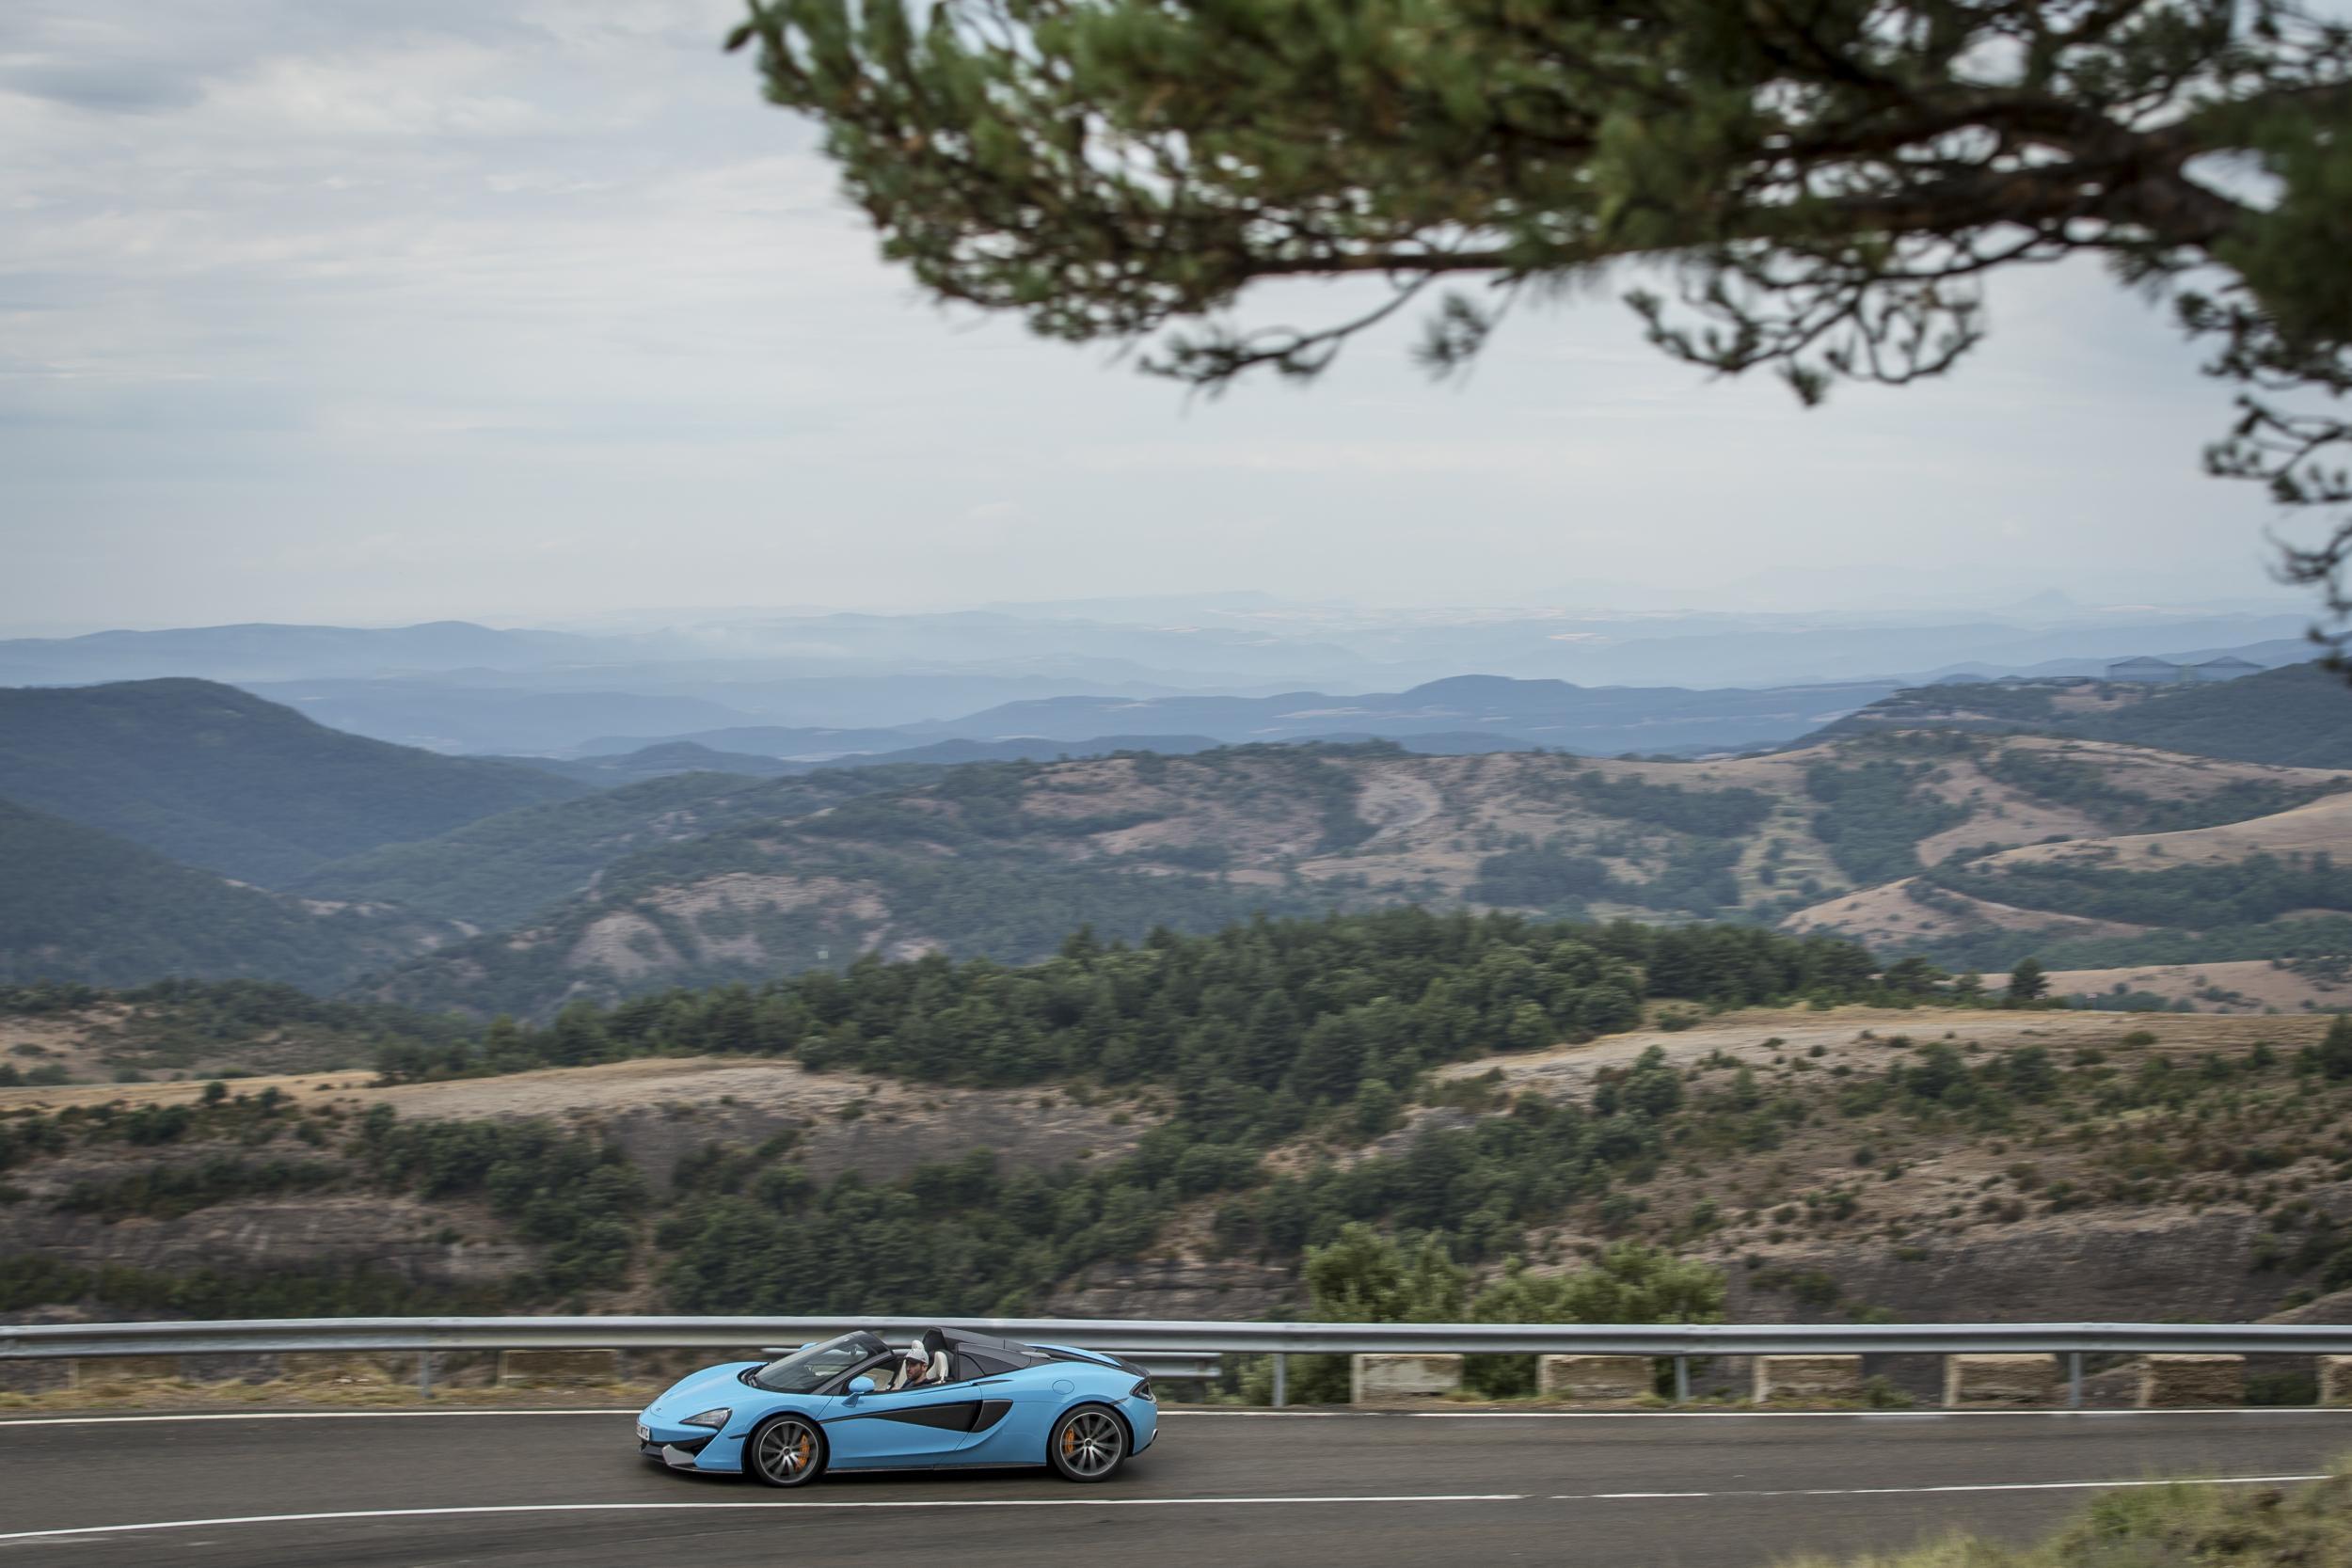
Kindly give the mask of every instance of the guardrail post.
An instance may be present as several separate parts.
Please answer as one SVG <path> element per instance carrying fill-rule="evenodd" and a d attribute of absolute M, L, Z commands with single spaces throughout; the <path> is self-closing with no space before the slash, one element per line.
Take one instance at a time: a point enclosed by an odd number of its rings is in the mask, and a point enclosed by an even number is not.
<path fill-rule="evenodd" d="M 2083 1402 L 2084 1356 L 2082 1352 L 2076 1351 L 2068 1354 L 2068 1408 L 2080 1410 Z"/>
<path fill-rule="evenodd" d="M 418 1383 L 420 1397 L 426 1400 L 433 1399 L 434 1353 L 429 1350 L 420 1353 Z"/>
<path fill-rule="evenodd" d="M 1286 1404 L 1286 1354 L 1279 1351 L 1273 1354 L 1272 1386 L 1272 1403 L 1275 1408 L 1283 1408 Z"/>
<path fill-rule="evenodd" d="M 1674 1402 L 1679 1405 L 1688 1402 L 1690 1396 L 1690 1376 L 1689 1356 L 1677 1354 L 1673 1359 Z"/>

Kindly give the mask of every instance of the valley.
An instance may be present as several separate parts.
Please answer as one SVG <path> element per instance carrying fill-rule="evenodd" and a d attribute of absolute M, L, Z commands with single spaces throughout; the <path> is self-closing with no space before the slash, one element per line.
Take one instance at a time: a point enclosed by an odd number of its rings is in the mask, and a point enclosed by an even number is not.
<path fill-rule="evenodd" d="M 1956 972 L 1998 971 L 2030 956 L 2059 971 L 2323 958 L 2352 949 L 2352 770 L 2248 761 L 2008 727 L 1936 726 L 1914 692 L 1780 750 L 1679 762 L 1513 750 L 1430 755 L 1389 740 L 1227 746 L 1028 761 L 844 764 L 766 777 L 697 768 L 598 788 L 516 764 L 444 758 L 342 736 L 225 687 L 163 682 L 41 695 L 50 713 L 135 714 L 141 753 L 172 769 L 144 805 L 123 793 L 124 758 L 35 729 L 0 736 L 0 776 L 35 778 L 75 830 L 13 827 L 44 842 L 0 889 L 0 974 L 130 985 L 168 974 L 282 980 L 425 1010 L 547 1018 L 564 1005 L 927 952 L 1029 962 L 1084 926 L 1106 940 L 1402 903 L 1518 911 L 1564 919 L 1732 920 L 1850 937 Z M 135 863 L 149 881 L 110 944 L 73 924 L 97 886 L 121 886 Z M 2309 729 L 2310 684 L 2290 670 L 2240 684 L 2241 709 L 2271 712 L 2265 682 L 2290 692 L 2280 726 Z M 2205 691 L 2133 698 L 2130 712 L 2205 704 Z M 205 873 L 266 865 L 257 887 Z M 2028 687 L 1974 702 L 2032 706 Z"/>
<path fill-rule="evenodd" d="M 126 716 L 135 740 L 0 733 L 0 771 L 40 780 L 56 816 L 0 800 L 0 1312 L 20 1318 L 358 1312 L 898 1310 L 1179 1317 L 1314 1315 L 1313 1255 L 1448 1280 L 1455 1313 L 1541 1313 L 1565 1275 L 1666 1259 L 1743 1321 L 2326 1313 L 2352 1284 L 2352 770 L 1958 717 L 1906 691 L 1775 749 L 1688 759 L 1362 739 L 788 766 L 677 742 L 675 772 L 623 751 L 550 766 L 373 749 L 242 693 L 186 680 L 43 695 L 50 710 Z M 2052 689 L 2103 721 L 2195 698 Z M 2281 734 L 2312 723 L 2307 688 L 2276 704 L 2245 682 Z M 2033 708 L 2030 687 L 1977 704 Z M 2040 995 L 2008 971 L 2041 962 Z"/>

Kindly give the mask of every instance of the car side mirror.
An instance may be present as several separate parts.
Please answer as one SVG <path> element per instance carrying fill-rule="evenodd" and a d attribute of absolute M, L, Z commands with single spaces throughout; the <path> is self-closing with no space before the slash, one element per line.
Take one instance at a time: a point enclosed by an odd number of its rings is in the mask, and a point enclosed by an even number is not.
<path fill-rule="evenodd" d="M 848 1386 L 848 1393 L 853 1397 L 873 1393 L 877 1386 L 870 1376 L 860 1375 L 851 1379 Z"/>

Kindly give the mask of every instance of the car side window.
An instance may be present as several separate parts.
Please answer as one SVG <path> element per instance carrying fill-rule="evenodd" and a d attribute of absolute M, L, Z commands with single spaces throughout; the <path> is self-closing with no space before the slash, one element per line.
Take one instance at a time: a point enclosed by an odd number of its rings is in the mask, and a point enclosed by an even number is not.
<path fill-rule="evenodd" d="M 1015 1364 L 1000 1358 L 977 1353 L 964 1353 L 958 1357 L 958 1377 L 989 1377 L 1004 1375 L 1016 1370 Z M 962 1370 L 968 1364 L 973 1370 L 967 1372 Z"/>
<path fill-rule="evenodd" d="M 880 1384 L 882 1371 L 891 1368 L 896 1358 L 886 1354 L 850 1368 L 825 1386 L 824 1392 L 830 1395 L 841 1395 L 847 1391 L 849 1384 L 860 1375 L 872 1375 Z"/>

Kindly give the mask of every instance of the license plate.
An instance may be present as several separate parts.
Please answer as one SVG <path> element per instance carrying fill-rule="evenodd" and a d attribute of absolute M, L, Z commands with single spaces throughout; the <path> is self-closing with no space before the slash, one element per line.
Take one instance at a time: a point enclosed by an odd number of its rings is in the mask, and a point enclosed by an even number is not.
<path fill-rule="evenodd" d="M 635 1429 L 636 1439 L 642 1443 L 649 1440 L 649 1430 L 645 1424 L 640 1422 Z"/>

